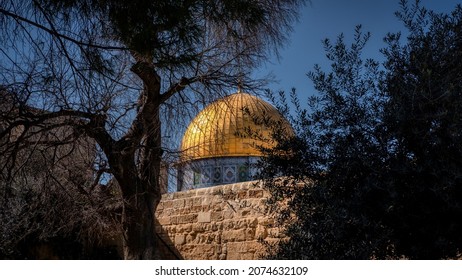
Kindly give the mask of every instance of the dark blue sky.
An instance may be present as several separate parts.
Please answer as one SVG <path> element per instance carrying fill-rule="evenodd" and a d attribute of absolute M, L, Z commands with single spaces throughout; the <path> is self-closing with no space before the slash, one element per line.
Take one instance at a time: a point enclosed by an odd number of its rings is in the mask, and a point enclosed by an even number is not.
<path fill-rule="evenodd" d="M 312 0 L 310 4 L 303 8 L 299 21 L 295 26 L 289 42 L 281 52 L 280 60 L 273 58 L 257 71 L 256 74 L 272 72 L 275 77 L 280 82 L 270 84 L 269 88 L 276 91 L 281 90 L 289 91 L 292 87 L 296 88 L 300 97 L 308 96 L 315 93 L 311 83 L 306 76 L 307 72 L 313 69 L 314 64 L 319 63 L 325 70 L 329 70 L 328 65 L 321 42 L 325 38 L 330 38 L 333 42 L 339 34 L 344 32 L 347 42 L 351 41 L 355 26 L 359 24 L 363 25 L 363 31 L 370 31 L 372 36 L 364 52 L 366 58 L 381 58 L 379 50 L 385 46 L 382 39 L 389 32 L 396 32 L 404 29 L 402 24 L 393 13 L 399 9 L 399 0 Z M 462 4 L 462 0 L 422 0 L 422 5 L 437 12 L 451 12 L 457 4 Z M 411 4 L 415 1 L 410 0 Z"/>

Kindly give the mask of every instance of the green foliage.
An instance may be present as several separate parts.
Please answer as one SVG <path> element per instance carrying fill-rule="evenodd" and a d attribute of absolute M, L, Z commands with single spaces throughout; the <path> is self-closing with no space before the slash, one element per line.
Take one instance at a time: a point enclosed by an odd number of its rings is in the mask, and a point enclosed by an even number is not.
<path fill-rule="evenodd" d="M 461 133 L 462 129 L 461 104 L 462 69 L 459 62 L 462 58 L 462 9 L 458 5 L 451 15 L 437 14 L 426 10 L 417 3 L 411 7 L 403 0 L 401 12 L 397 14 L 409 30 L 407 41 L 403 44 L 399 34 L 389 34 L 385 40 L 389 46 L 382 51 L 386 59 L 382 69 L 376 61 L 361 59 L 361 52 L 368 38 L 358 26 L 352 45 L 347 47 L 342 34 L 333 45 L 329 40 L 324 41 L 327 57 L 332 61 L 330 73 L 326 73 L 317 66 L 309 74 L 319 95 L 310 100 L 310 111 L 297 109 L 297 115 L 291 118 L 298 135 L 282 143 L 261 162 L 262 177 L 273 194 L 273 205 L 286 205 L 280 202 L 285 198 L 287 207 L 280 207 L 281 221 L 289 222 L 285 232 L 291 239 L 272 251 L 272 258 L 295 259 L 356 259 L 385 258 L 436 259 L 458 257 L 462 246 L 462 204 L 461 174 L 462 156 Z M 295 100 L 296 108 L 300 108 L 299 101 Z"/>
<path fill-rule="evenodd" d="M 104 35 L 108 39 L 118 42 L 128 50 L 146 57 L 153 57 L 155 62 L 158 67 L 184 66 L 196 62 L 207 48 L 216 48 L 219 41 L 231 42 L 230 46 L 242 44 L 246 39 L 251 33 L 255 38 L 252 43 L 257 55 L 258 51 L 270 45 L 279 45 L 285 36 L 283 32 L 296 14 L 294 8 L 305 1 L 292 0 L 276 1 L 250 1 L 242 0 L 238 1 L 218 0 L 166 0 L 160 1 L 138 0 L 131 1 L 117 0 L 107 0 L 103 1 L 87 0 L 71 1 L 41 0 L 36 2 L 36 6 L 43 10 L 47 17 L 54 17 L 52 11 L 59 15 L 63 21 L 72 26 L 77 21 L 82 22 L 93 22 L 94 28 L 102 30 Z M 216 41 L 207 46 L 205 44 L 211 39 Z"/>
<path fill-rule="evenodd" d="M 387 59 L 386 93 L 389 99 L 385 107 L 384 120 L 390 133 L 394 138 L 396 145 L 394 152 L 392 175 L 399 182 L 392 185 L 395 194 L 394 207 L 390 212 L 390 217 L 397 220 L 402 225 L 394 231 L 397 238 L 396 245 L 404 254 L 419 258 L 431 258 L 454 257 L 461 247 L 462 241 L 460 237 L 462 210 L 460 202 L 462 198 L 461 180 L 462 152 L 461 140 L 462 132 L 462 67 L 459 62 L 462 56 L 462 9 L 460 5 L 449 15 L 437 15 L 419 7 L 417 14 L 405 9 L 400 16 L 411 31 L 407 45 L 399 46 L 395 38 L 389 39 L 391 47 L 385 52 Z M 406 192 L 400 191 L 401 187 L 407 187 Z"/>

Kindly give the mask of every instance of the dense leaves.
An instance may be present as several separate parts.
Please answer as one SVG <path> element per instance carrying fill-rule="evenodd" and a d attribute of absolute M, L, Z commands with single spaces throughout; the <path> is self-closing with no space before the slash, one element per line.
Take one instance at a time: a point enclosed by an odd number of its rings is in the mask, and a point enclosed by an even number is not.
<path fill-rule="evenodd" d="M 386 59 L 382 67 L 375 61 L 361 59 L 361 51 L 368 37 L 358 27 L 352 45 L 348 47 L 341 35 L 333 45 L 328 39 L 324 43 L 327 55 L 331 62 L 331 71 L 326 73 L 317 66 L 309 74 L 319 94 L 310 101 L 310 111 L 299 110 L 293 120 L 297 133 L 292 145 L 281 144 L 278 152 L 273 151 L 268 158 L 262 161 L 262 174 L 267 186 L 273 193 L 273 202 L 288 206 L 280 213 L 283 221 L 290 220 L 286 232 L 290 240 L 273 249 L 272 258 L 320 259 L 359 259 L 384 258 L 438 259 L 459 257 L 462 246 L 462 183 L 461 179 L 462 81 L 460 61 L 462 57 L 462 8 L 458 5 L 451 14 L 437 14 L 420 7 L 418 0 L 413 6 L 402 0 L 402 8 L 398 15 L 408 29 L 407 41 L 398 34 L 391 34 L 386 37 L 387 47 L 382 51 Z M 278 157 L 285 149 L 290 156 Z"/>

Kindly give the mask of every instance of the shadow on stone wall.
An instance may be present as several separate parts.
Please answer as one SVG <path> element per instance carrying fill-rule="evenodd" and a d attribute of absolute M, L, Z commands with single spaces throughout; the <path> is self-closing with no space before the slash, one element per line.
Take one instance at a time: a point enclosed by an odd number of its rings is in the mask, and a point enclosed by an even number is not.
<path fill-rule="evenodd" d="M 162 227 L 157 219 L 155 221 L 156 233 L 159 240 L 160 245 L 159 243 L 161 254 L 161 258 L 165 260 L 182 260 L 184 259 L 180 252 L 179 252 L 170 238 L 168 234 Z"/>

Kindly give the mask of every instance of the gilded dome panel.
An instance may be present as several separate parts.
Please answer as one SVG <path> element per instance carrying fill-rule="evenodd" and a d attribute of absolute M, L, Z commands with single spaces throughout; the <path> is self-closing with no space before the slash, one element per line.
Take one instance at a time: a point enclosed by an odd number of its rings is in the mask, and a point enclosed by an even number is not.
<path fill-rule="evenodd" d="M 271 132 L 269 128 L 262 124 L 256 124 L 254 120 L 256 118 L 268 117 L 275 121 L 282 121 L 287 127 L 288 132 L 293 130 L 288 123 L 275 108 L 268 103 L 257 97 L 244 93 L 235 93 L 211 103 L 192 120 L 185 133 L 181 145 L 182 157 L 182 161 L 207 158 L 219 157 L 242 156 L 262 156 L 257 146 L 270 147 L 275 144 L 270 141 L 265 140 L 270 138 Z M 255 139 L 246 135 L 248 131 L 260 134 L 265 141 Z"/>

